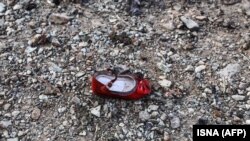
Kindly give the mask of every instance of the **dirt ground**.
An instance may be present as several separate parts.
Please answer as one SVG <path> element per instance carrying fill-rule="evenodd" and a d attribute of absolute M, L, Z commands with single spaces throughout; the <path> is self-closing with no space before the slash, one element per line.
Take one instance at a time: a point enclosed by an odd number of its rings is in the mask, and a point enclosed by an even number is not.
<path fill-rule="evenodd" d="M 194 124 L 250 124 L 250 0 L 210 0 L 206 1 L 198 0 L 181 1 L 171 0 L 144 0 L 141 4 L 141 15 L 135 17 L 128 11 L 130 7 L 123 0 L 92 0 L 83 4 L 68 2 L 62 2 L 58 5 L 53 5 L 45 0 L 1 0 L 0 5 L 0 141 L 7 141 L 85 141 L 96 140 L 100 141 L 137 140 L 192 141 L 192 129 Z M 91 94 L 91 77 L 96 71 L 115 66 L 128 68 L 134 72 L 142 72 L 150 80 L 153 92 L 148 96 L 136 101 L 130 101 L 101 98 Z"/>

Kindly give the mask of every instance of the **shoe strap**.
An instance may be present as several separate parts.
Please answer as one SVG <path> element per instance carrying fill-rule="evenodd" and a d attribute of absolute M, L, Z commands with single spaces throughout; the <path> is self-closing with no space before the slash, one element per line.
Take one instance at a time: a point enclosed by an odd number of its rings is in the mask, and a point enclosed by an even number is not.
<path fill-rule="evenodd" d="M 128 69 L 129 70 L 123 70 L 122 72 L 120 68 L 114 68 L 112 69 L 108 68 L 107 71 L 108 71 L 113 75 L 115 75 L 115 78 L 110 81 L 107 85 L 108 87 L 112 87 L 113 83 L 117 80 L 118 75 L 122 75 L 127 74 L 134 75 L 135 78 L 136 76 L 136 79 L 141 80 L 145 77 L 144 76 L 141 72 L 134 73 L 134 74 Z"/>

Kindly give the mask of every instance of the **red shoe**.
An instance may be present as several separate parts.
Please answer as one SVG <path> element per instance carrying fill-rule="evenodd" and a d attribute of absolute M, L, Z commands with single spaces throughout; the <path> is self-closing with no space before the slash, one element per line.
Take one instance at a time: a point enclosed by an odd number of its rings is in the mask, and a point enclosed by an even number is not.
<path fill-rule="evenodd" d="M 140 73 L 132 74 L 127 71 L 122 72 L 120 73 L 119 74 L 117 70 L 106 70 L 108 71 L 104 71 L 96 72 L 92 78 L 92 88 L 93 94 L 100 96 L 102 96 L 114 98 L 118 98 L 130 100 L 134 100 L 139 99 L 151 93 L 151 88 L 148 80 L 144 79 L 142 74 Z"/>

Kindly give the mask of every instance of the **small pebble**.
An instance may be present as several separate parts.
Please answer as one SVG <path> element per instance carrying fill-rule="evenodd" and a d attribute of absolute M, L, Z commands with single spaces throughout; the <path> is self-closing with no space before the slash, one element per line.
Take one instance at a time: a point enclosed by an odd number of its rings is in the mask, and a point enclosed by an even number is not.
<path fill-rule="evenodd" d="M 101 115 L 101 111 L 100 113 L 101 107 L 102 106 L 98 106 L 94 108 L 93 108 L 90 110 L 91 114 L 95 115 L 96 117 L 100 117 Z"/>
<path fill-rule="evenodd" d="M 205 65 L 201 65 L 195 68 L 195 72 L 198 73 L 206 69 L 206 66 Z"/>
<path fill-rule="evenodd" d="M 232 95 L 232 98 L 237 101 L 241 101 L 245 99 L 245 96 L 241 95 Z"/>
<path fill-rule="evenodd" d="M 41 114 L 41 110 L 40 109 L 36 107 L 37 108 L 34 108 L 31 114 L 31 118 L 35 120 L 38 120 Z"/>
<path fill-rule="evenodd" d="M 173 117 L 170 122 L 171 123 L 171 127 L 175 129 L 180 127 L 180 121 L 179 117 Z"/>

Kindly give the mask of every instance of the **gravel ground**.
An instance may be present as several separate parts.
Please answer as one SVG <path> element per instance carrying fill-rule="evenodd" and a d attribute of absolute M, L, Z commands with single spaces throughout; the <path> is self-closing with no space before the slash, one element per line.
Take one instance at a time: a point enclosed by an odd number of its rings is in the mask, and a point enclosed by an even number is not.
<path fill-rule="evenodd" d="M 192 141 L 192 124 L 250 124 L 250 0 L 203 1 L 193 0 L 186 2 L 171 0 L 146 0 L 142 2 L 142 14 L 138 16 L 131 16 L 126 10 L 128 6 L 121 0 L 91 0 L 83 6 L 77 3 L 63 2 L 58 6 L 54 6 L 43 0 L 1 0 L 0 5 L 0 141 L 21 141 L 36 140 L 43 141 L 56 140 L 60 141 L 119 140 L 143 140 Z M 153 88 L 152 94 L 138 101 L 127 101 L 116 99 L 105 99 L 93 96 L 90 87 L 90 79 L 94 71 L 104 69 L 111 66 L 118 66 L 145 73 L 146 77 L 151 81 Z"/>

